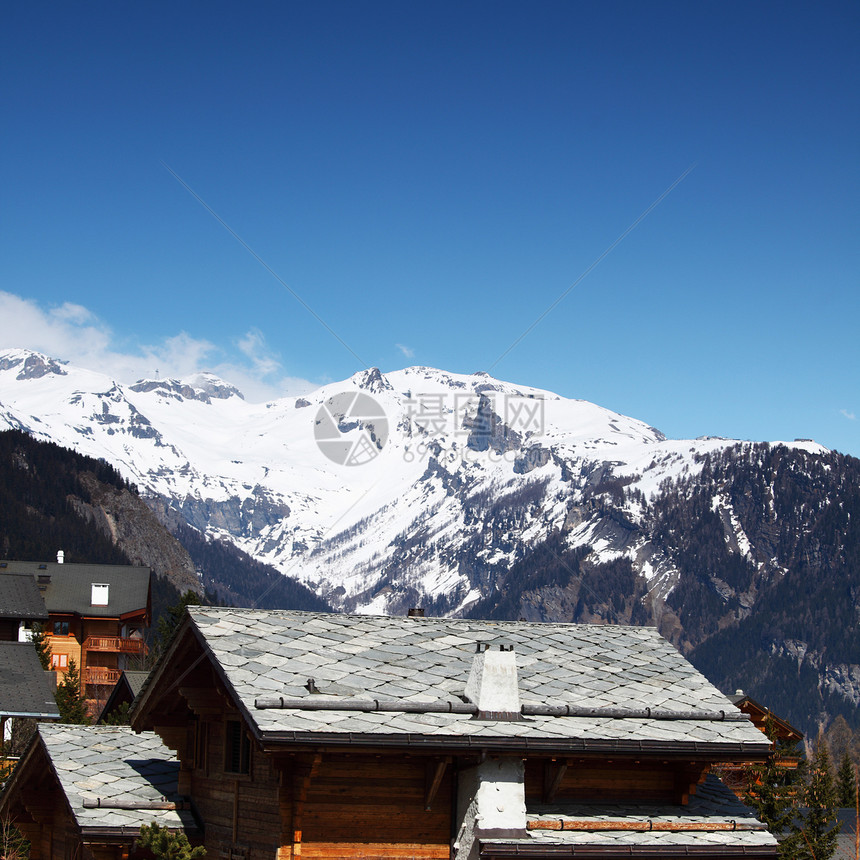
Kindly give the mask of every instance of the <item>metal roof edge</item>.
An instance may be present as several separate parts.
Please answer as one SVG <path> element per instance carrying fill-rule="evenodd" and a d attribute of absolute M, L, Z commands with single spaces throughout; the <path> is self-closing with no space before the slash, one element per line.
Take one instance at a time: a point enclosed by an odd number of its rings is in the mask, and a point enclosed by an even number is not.
<path fill-rule="evenodd" d="M 411 748 L 465 751 L 492 751 L 518 753 L 563 754 L 654 756 L 665 759 L 705 758 L 716 762 L 731 757 L 743 758 L 748 761 L 765 760 L 771 751 L 769 742 L 751 744 L 726 742 L 709 743 L 700 741 L 596 740 L 497 736 L 452 735 L 384 734 L 341 732 L 266 731 L 262 733 L 261 741 L 264 748 L 298 745 L 323 746 L 356 746 L 406 749 Z"/>
<path fill-rule="evenodd" d="M 777 857 L 778 844 L 756 846 L 689 845 L 631 846 L 615 845 L 568 845 L 540 843 L 528 844 L 508 842 L 496 842 L 480 840 L 480 858 L 532 857 L 541 859 L 547 857 L 573 857 L 594 860 L 598 858 L 611 857 L 643 858 L 650 857 L 696 856 L 709 858 L 734 857 Z"/>

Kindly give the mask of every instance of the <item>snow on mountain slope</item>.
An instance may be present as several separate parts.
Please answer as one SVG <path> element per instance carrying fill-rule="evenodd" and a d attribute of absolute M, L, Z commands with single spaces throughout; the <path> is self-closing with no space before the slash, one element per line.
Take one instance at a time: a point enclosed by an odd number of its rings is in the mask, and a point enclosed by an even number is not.
<path fill-rule="evenodd" d="M 624 514 L 634 522 L 639 512 L 635 489 L 650 498 L 664 480 L 698 470 L 695 455 L 736 444 L 728 439 L 668 440 L 652 427 L 595 405 L 500 381 L 482 373 L 466 376 L 418 366 L 384 375 L 374 368 L 301 397 L 252 405 L 230 384 L 207 373 L 189 380 L 145 380 L 130 386 L 27 350 L 0 351 L 0 426 L 15 427 L 110 462 L 147 496 L 164 498 L 193 525 L 211 535 L 226 537 L 250 554 L 306 582 L 335 605 L 356 611 L 383 612 L 431 602 L 441 611 L 459 612 L 478 598 L 498 567 L 508 565 L 551 533 L 566 529 L 571 545 L 589 544 L 598 558 L 637 557 L 641 572 L 671 589 L 672 578 L 640 545 L 630 544 L 600 513 L 599 496 L 624 488 Z"/>

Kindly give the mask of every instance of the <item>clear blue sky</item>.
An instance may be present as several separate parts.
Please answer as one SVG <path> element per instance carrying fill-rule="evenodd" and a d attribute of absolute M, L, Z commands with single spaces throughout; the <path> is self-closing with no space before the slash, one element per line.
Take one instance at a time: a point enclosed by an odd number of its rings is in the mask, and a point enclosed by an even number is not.
<path fill-rule="evenodd" d="M 412 363 L 493 375 L 591 401 L 650 422 L 671 436 L 721 435 L 757 439 L 809 438 L 860 456 L 860 5 L 856 2 L 503 2 L 41 3 L 5 4 L 0 31 L 3 117 L 0 216 L 0 286 L 4 344 L 35 347 L 127 376 L 215 368 L 260 395 L 343 378 L 370 364 L 389 371 Z M 501 361 L 495 362 L 692 164 L 696 167 Z M 335 338 L 173 177 L 172 169 L 337 333 Z"/>

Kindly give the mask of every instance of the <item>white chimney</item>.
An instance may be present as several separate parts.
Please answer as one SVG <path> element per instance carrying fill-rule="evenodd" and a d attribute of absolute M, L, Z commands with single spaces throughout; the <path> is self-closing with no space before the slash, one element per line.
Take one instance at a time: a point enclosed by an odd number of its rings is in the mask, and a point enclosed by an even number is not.
<path fill-rule="evenodd" d="M 57 563 L 59 564 L 63 564 L 64 562 L 64 551 L 62 550 L 58 550 L 57 555 Z"/>
<path fill-rule="evenodd" d="M 521 707 L 518 688 L 518 679 L 515 655 L 512 645 L 499 645 L 497 649 L 491 648 L 490 644 L 478 642 L 465 690 L 466 698 L 478 707 L 477 719 L 521 720 Z"/>

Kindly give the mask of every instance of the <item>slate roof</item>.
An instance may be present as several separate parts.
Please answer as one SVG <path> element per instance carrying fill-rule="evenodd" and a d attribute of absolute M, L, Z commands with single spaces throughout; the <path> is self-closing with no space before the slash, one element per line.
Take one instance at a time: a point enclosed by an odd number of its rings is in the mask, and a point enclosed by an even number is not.
<path fill-rule="evenodd" d="M 52 613 L 72 613 L 88 617 L 118 618 L 124 615 L 148 609 L 149 601 L 150 568 L 144 566 L 30 562 L 6 561 L 7 572 L 29 573 L 36 580 L 48 611 Z M 109 601 L 107 606 L 93 606 L 92 601 L 92 583 L 107 584 Z M 45 583 L 38 582 L 40 578 L 50 577 L 50 581 Z"/>
<path fill-rule="evenodd" d="M 0 716 L 13 717 L 31 717 L 43 719 L 59 719 L 51 678 L 43 669 L 34 646 L 29 642 L 20 643 L 0 641 Z"/>
<path fill-rule="evenodd" d="M 179 762 L 156 734 L 150 732 L 136 733 L 127 726 L 116 727 L 39 724 L 37 731 L 73 815 L 85 835 L 119 831 L 137 837 L 141 825 L 155 821 L 164 827 L 185 828 L 187 833 L 196 829 L 196 823 L 189 809 L 115 808 L 121 805 L 144 805 L 181 801 L 176 792 Z"/>
<path fill-rule="evenodd" d="M 361 735 L 425 744 L 433 739 L 457 746 L 521 746 L 566 749 L 590 748 L 677 750 L 679 742 L 691 748 L 764 754 L 769 744 L 759 731 L 653 628 L 336 615 L 282 611 L 189 607 L 189 626 L 213 658 L 256 734 L 273 742 L 312 741 L 349 742 Z M 479 720 L 470 713 L 442 713 L 438 710 L 465 710 L 462 697 L 478 641 L 514 645 L 520 694 L 526 716 L 520 721 Z M 138 698 L 138 708 L 158 685 L 151 680 Z M 566 712 L 566 705 L 575 716 L 557 716 L 533 711 Z M 307 687 L 310 677 L 323 695 L 312 694 Z"/>
<path fill-rule="evenodd" d="M 530 850 L 537 851 L 549 845 L 597 849 L 610 853 L 614 850 L 627 856 L 639 849 L 685 854 L 707 849 L 729 853 L 758 853 L 775 855 L 776 840 L 746 806 L 714 776 L 709 775 L 686 806 L 648 804 L 564 803 L 536 806 L 527 810 L 528 837 L 516 839 L 494 839 L 481 841 L 491 854 L 522 856 Z"/>
<path fill-rule="evenodd" d="M 8 619 L 48 621 L 48 613 L 43 599 L 32 575 L 25 573 L 13 573 L 6 569 L 0 568 L 0 618 Z"/>
<path fill-rule="evenodd" d="M 99 722 L 103 721 L 124 702 L 130 705 L 143 687 L 149 673 L 145 671 L 124 670 L 121 674 L 120 678 L 114 686 L 101 712 Z"/>

